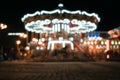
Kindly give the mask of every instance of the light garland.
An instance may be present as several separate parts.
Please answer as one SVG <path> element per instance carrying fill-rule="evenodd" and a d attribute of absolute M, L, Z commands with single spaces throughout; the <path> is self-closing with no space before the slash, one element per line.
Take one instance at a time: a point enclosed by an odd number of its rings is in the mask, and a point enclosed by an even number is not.
<path fill-rule="evenodd" d="M 32 14 L 28 14 L 24 15 L 21 19 L 23 23 L 24 21 L 25 25 L 25 29 L 29 31 L 38 33 L 43 32 L 43 33 L 47 31 L 52 32 L 50 33 L 58 32 L 62 31 L 60 30 L 61 28 L 60 29 L 61 25 L 63 30 L 64 29 L 66 32 L 70 33 L 69 32 L 73 33 L 80 32 L 84 33 L 96 30 L 97 26 L 96 21 L 91 22 L 93 21 L 91 21 L 94 16 L 95 20 L 97 20 L 97 22 L 100 22 L 100 17 L 95 13 L 88 13 L 85 11 L 75 10 L 77 11 L 71 11 L 64 9 L 54 9 L 56 10 L 48 11 L 44 10 L 40 11 L 36 11 L 36 12 Z M 64 14 L 68 14 L 75 15 L 75 14 L 79 16 L 77 17 L 82 16 L 86 16 L 90 18 L 88 21 L 83 19 L 82 20 L 78 19 L 76 19 L 73 17 L 72 19 L 68 19 L 70 18 L 66 16 L 66 17 L 62 19 L 63 18 L 58 17 L 60 18 L 56 18 L 56 17 L 51 19 L 47 18 L 43 19 L 40 18 L 37 20 L 38 19 L 34 20 L 35 15 L 36 16 L 51 15 L 53 17 L 55 16 L 52 14 L 59 14 L 57 15 Z M 58 3 L 58 7 L 62 8 L 64 6 L 61 2 L 59 5 Z M 70 27 L 70 24 L 74 25 L 74 27 Z M 51 26 L 48 26 L 49 25 Z"/>

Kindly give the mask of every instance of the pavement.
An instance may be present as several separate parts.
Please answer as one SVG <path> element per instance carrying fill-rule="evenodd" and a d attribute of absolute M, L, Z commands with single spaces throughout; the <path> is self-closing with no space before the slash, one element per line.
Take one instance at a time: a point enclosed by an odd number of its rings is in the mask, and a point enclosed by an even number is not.
<path fill-rule="evenodd" d="M 0 80 L 120 80 L 120 63 L 118 62 L 29 62 L 22 60 L 16 60 L 14 61 L 8 61 L 0 62 Z"/>

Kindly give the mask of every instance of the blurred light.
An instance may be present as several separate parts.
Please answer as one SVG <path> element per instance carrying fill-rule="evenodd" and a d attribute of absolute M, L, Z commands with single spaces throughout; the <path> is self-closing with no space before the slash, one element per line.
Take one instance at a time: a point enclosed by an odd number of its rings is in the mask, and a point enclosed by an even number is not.
<path fill-rule="evenodd" d="M 7 25 L 2 23 L 0 23 L 0 29 L 6 29 L 7 27 Z"/>
<path fill-rule="evenodd" d="M 19 45 L 21 42 L 20 40 L 17 40 L 16 43 L 17 44 Z"/>
<path fill-rule="evenodd" d="M 24 53 L 24 57 L 28 56 L 27 55 L 27 53 Z"/>
<path fill-rule="evenodd" d="M 41 48 L 38 46 L 37 45 L 36 50 L 39 50 Z"/>
<path fill-rule="evenodd" d="M 30 50 L 30 48 L 31 47 L 27 46 L 26 45 L 25 50 Z"/>
<path fill-rule="evenodd" d="M 107 57 L 108 60 L 110 57 L 110 55 L 108 53 L 106 57 Z"/>
<path fill-rule="evenodd" d="M 7 34 L 9 35 L 7 36 L 20 36 L 25 33 L 17 33 L 11 32 Z"/>
<path fill-rule="evenodd" d="M 24 38 L 27 38 L 27 34 L 23 33 L 22 34 L 21 32 L 20 37 Z"/>

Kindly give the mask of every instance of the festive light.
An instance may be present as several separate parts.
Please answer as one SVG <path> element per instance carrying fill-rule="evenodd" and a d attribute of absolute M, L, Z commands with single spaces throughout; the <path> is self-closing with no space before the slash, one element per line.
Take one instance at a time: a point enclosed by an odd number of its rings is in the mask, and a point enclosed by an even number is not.
<path fill-rule="evenodd" d="M 60 8 L 50 11 L 43 10 L 39 11 L 34 12 L 36 13 L 30 14 L 28 14 L 24 15 L 21 19 L 23 23 L 24 21 L 25 29 L 31 32 L 40 33 L 40 40 L 41 42 L 45 42 L 45 40 L 48 41 L 47 44 L 47 49 L 49 49 L 53 50 L 55 48 L 55 44 L 61 44 L 64 49 L 65 45 L 70 44 L 72 51 L 74 48 L 74 43 L 73 43 L 75 39 L 73 38 L 75 37 L 70 37 L 70 38 L 67 36 L 72 35 L 78 33 L 84 33 L 93 31 L 97 29 L 97 25 L 100 20 L 99 16 L 95 13 L 87 13 L 86 11 L 82 11 L 78 10 L 74 11 L 67 10 L 62 8 L 64 5 L 60 3 L 59 5 L 58 3 L 58 7 Z M 90 37 L 96 39 L 100 37 L 99 34 L 97 34 L 92 37 Z M 89 43 L 82 41 L 81 40 L 81 44 L 83 42 L 85 44 L 93 44 L 93 41 L 92 43 L 88 42 Z M 53 37 L 51 37 L 51 33 L 52 33 Z M 44 39 L 44 35 L 46 36 Z M 47 34 L 45 33 L 48 32 Z M 80 46 L 79 44 L 78 46 Z"/>
<path fill-rule="evenodd" d="M 100 22 L 100 19 L 97 14 L 93 13 L 88 13 L 85 11 L 75 10 L 77 11 L 71 11 L 64 9 L 55 9 L 57 10 L 49 11 L 44 10 L 40 11 L 36 11 L 36 12 L 32 14 L 28 14 L 24 15 L 21 19 L 23 23 L 24 21 L 25 25 L 25 29 L 32 32 L 41 33 L 39 32 L 46 33 L 44 32 L 48 31 L 51 33 L 58 32 L 62 31 L 60 30 L 63 29 L 67 32 L 70 33 L 70 32 L 74 34 L 74 33 L 79 32 L 85 33 L 88 32 L 93 31 L 97 29 L 97 23 Z M 77 15 L 78 18 L 74 19 L 76 18 L 72 18 L 72 19 L 69 17 L 65 16 L 64 18 L 54 16 L 54 14 L 60 15 L 63 14 L 61 15 L 70 14 L 72 16 Z M 52 18 L 47 17 L 45 18 L 41 18 L 41 16 L 45 16 L 46 15 L 51 15 Z M 58 7 L 62 8 L 63 6 L 63 4 L 61 3 L 57 5 L 59 6 Z M 86 16 L 88 18 L 83 19 L 85 18 L 79 18 L 80 16 L 82 17 Z M 39 16 L 39 18 L 35 18 L 38 16 Z"/>
<path fill-rule="evenodd" d="M 50 41 L 49 40 L 47 49 L 49 50 L 49 49 L 53 50 L 54 48 L 54 44 L 60 43 L 60 45 L 61 43 L 64 48 L 66 44 L 70 44 L 72 51 L 74 48 L 74 46 L 72 42 L 71 41 L 63 40 L 65 41 L 55 40 L 54 41 Z"/>

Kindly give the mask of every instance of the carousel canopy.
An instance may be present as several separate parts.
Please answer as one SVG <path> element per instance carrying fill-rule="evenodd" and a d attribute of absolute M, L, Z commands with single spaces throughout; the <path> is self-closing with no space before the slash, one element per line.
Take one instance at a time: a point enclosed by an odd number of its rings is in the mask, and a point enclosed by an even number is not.
<path fill-rule="evenodd" d="M 43 33 L 47 31 L 51 32 L 52 33 L 56 32 L 60 32 L 61 30 L 62 29 L 69 33 L 83 32 L 83 33 L 92 31 L 96 30 L 97 26 L 97 25 L 100 21 L 100 20 L 99 16 L 95 13 L 88 13 L 85 11 L 75 10 L 77 11 L 70 11 L 66 9 L 63 9 L 63 7 L 64 5 L 60 3 L 59 5 L 58 3 L 58 9 L 57 9 L 50 11 L 43 10 L 41 11 L 36 11 L 36 12 L 32 14 L 28 14 L 24 15 L 21 19 L 23 23 L 24 21 L 25 29 L 29 31 L 38 33 L 43 32 Z"/>

